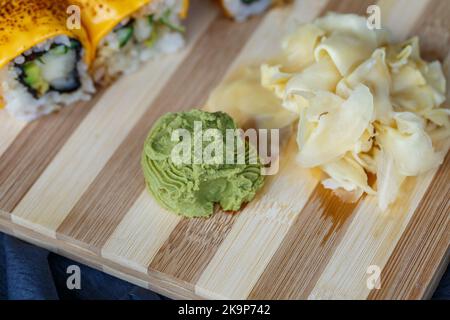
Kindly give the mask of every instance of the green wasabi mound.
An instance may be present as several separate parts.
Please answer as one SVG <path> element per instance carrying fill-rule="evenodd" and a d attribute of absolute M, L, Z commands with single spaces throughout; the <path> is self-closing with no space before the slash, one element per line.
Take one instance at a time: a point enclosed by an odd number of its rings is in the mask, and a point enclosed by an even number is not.
<path fill-rule="evenodd" d="M 252 161 L 250 155 L 256 154 L 256 150 L 239 135 L 234 136 L 232 140 L 235 147 L 240 143 L 243 148 L 229 148 L 230 144 L 225 143 L 228 131 L 237 129 L 236 123 L 228 114 L 220 112 L 212 113 L 196 110 L 186 112 L 169 113 L 160 118 L 155 124 L 146 139 L 141 161 L 147 188 L 160 205 L 176 214 L 188 217 L 210 217 L 214 211 L 215 204 L 219 204 L 224 211 L 238 211 L 244 203 L 251 201 L 255 196 L 256 192 L 263 186 L 264 178 L 261 174 L 262 165 L 257 157 Z M 235 162 L 224 161 L 212 161 L 198 160 L 200 155 L 210 154 L 216 156 L 219 152 L 204 153 L 214 147 L 223 151 L 223 158 L 226 159 L 226 152 L 235 158 Z M 200 123 L 203 134 L 209 129 L 222 134 L 207 138 L 196 135 Z M 184 147 L 184 153 L 180 151 L 180 158 L 174 158 L 174 151 L 180 149 L 180 143 L 188 147 L 190 141 L 190 148 Z M 181 128 L 190 135 L 190 139 L 175 135 Z M 237 150 L 241 150 L 241 160 L 245 156 L 245 163 L 237 161 L 238 156 Z M 181 155 L 185 161 L 181 161 Z"/>

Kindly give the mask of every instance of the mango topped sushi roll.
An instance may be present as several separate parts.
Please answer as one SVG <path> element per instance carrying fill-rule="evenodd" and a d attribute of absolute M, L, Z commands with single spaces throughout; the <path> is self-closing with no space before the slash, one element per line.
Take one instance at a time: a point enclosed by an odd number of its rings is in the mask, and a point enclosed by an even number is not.
<path fill-rule="evenodd" d="M 30 121 L 56 110 L 63 106 L 82 100 L 88 100 L 95 91 L 93 84 L 88 72 L 89 61 L 92 55 L 91 48 L 87 33 L 81 28 L 69 30 L 67 24 L 69 3 L 63 0 L 0 0 L 0 78 L 1 82 L 0 93 L 2 97 L 0 101 L 9 113 L 21 120 Z"/>
<path fill-rule="evenodd" d="M 169 53 L 174 52 L 184 46 L 184 29 L 180 20 L 186 16 L 188 7 L 188 0 L 130 0 L 126 1 L 118 0 L 77 0 L 74 2 L 81 6 L 83 22 L 88 30 L 95 53 L 93 64 L 93 75 L 95 82 L 104 85 L 109 83 L 122 74 L 136 71 L 141 63 L 161 53 Z"/>

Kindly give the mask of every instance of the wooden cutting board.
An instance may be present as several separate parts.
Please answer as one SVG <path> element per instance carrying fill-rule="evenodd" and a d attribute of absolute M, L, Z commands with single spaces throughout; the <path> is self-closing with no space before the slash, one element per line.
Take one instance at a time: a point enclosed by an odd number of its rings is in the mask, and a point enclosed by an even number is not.
<path fill-rule="evenodd" d="M 297 23 L 307 22 L 328 11 L 349 12 L 364 14 L 371 1 L 351 0 L 344 1 L 322 0 L 297 1 L 292 7 L 274 10 L 265 16 L 240 24 L 229 22 L 210 1 L 194 0 L 188 24 L 188 47 L 180 53 L 149 63 L 137 73 L 123 78 L 89 103 L 70 108 L 28 125 L 19 124 L 0 111 L 0 222 L 1 230 L 142 286 L 175 298 L 295 299 L 300 298 L 382 299 L 387 298 L 415 299 L 429 297 L 449 257 L 450 229 L 450 160 L 448 156 L 441 168 L 405 182 L 399 199 L 388 212 L 380 212 L 374 198 L 366 197 L 357 204 L 344 204 L 321 186 L 315 175 L 295 165 L 296 144 L 291 140 L 283 151 L 279 174 L 269 178 L 264 189 L 253 202 L 238 214 L 217 213 L 210 219 L 184 220 L 160 208 L 146 192 L 139 162 L 144 139 L 155 120 L 165 112 L 183 110 L 203 105 L 212 89 L 230 72 L 240 65 L 276 55 L 282 35 Z M 445 60 L 448 72 L 450 41 L 450 2 L 446 0 L 381 0 L 383 24 L 392 29 L 398 40 L 417 33 L 421 38 L 425 58 Z M 381 269 L 381 290 L 369 290 L 371 265 Z"/>

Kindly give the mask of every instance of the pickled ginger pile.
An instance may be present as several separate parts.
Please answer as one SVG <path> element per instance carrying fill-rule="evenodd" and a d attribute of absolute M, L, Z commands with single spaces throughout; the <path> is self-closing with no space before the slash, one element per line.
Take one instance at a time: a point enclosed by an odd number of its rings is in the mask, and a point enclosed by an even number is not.
<path fill-rule="evenodd" d="M 425 62 L 421 57 L 418 37 L 414 37 L 402 43 L 393 43 L 387 30 L 371 30 L 367 25 L 365 18 L 356 15 L 331 13 L 309 24 L 303 25 L 283 40 L 283 62 L 278 64 L 265 64 L 261 66 L 261 84 L 280 99 L 282 107 L 298 115 L 297 141 L 299 150 L 297 158 L 299 165 L 308 168 L 320 168 L 325 174 L 322 185 L 351 201 L 356 201 L 364 194 L 377 196 L 380 208 L 384 210 L 397 198 L 401 184 L 407 177 L 419 175 L 439 166 L 445 157 L 450 135 L 450 110 L 444 106 L 446 98 L 446 82 L 440 61 Z M 376 176 L 370 184 L 367 179 L 370 174 Z"/>

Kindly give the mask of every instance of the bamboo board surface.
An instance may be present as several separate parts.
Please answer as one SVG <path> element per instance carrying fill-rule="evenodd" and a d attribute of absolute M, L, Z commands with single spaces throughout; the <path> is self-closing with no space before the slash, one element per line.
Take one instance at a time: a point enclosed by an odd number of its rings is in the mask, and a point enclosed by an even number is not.
<path fill-rule="evenodd" d="M 359 0 L 298 0 L 290 7 L 275 9 L 265 16 L 240 24 L 227 21 L 210 1 L 194 0 L 188 23 L 188 46 L 182 52 L 149 63 L 137 73 L 123 78 L 88 103 L 65 109 L 57 114 L 27 125 L 18 123 L 0 111 L 0 230 L 11 234 L 134 283 L 174 298 L 295 299 L 419 299 L 428 297 L 448 260 L 450 239 L 450 157 L 439 169 L 405 182 L 399 200 L 385 213 L 379 211 L 374 198 L 366 197 L 356 204 L 344 204 L 323 188 L 311 172 L 299 168 L 293 160 L 296 152 L 295 141 L 290 141 L 282 152 L 279 174 L 269 178 L 258 197 L 237 215 L 218 213 L 210 219 L 182 219 L 161 209 L 146 192 L 139 162 L 144 140 L 154 121 L 165 112 L 183 110 L 203 105 L 212 89 L 236 66 L 275 55 L 282 35 L 297 23 L 307 22 L 328 11 L 363 13 L 373 1 Z M 426 58 L 444 60 L 448 75 L 450 60 L 450 2 L 446 0 L 380 0 L 383 22 L 400 39 L 415 34 L 420 35 Z M 381 290 L 371 290 L 367 287 L 368 269 L 372 264 L 381 267 Z"/>

